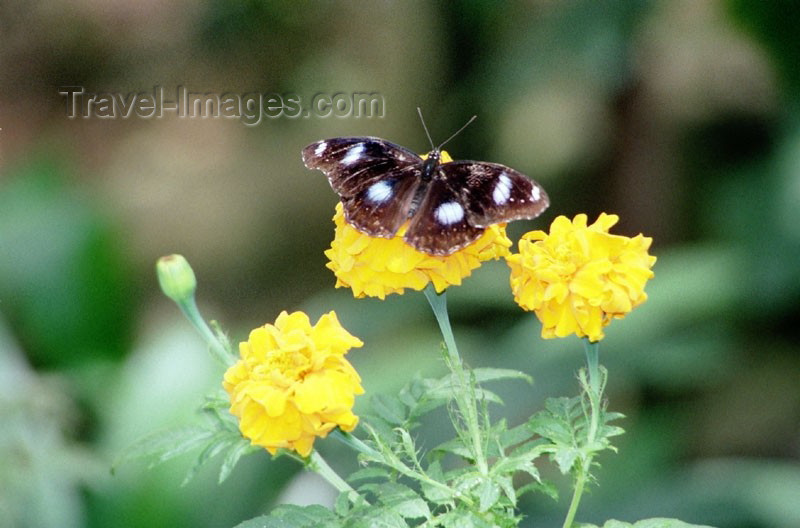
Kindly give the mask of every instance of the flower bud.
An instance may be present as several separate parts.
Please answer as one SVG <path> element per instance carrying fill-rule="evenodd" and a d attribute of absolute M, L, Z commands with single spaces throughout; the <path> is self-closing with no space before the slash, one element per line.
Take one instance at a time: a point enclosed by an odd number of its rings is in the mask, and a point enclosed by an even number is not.
<path fill-rule="evenodd" d="M 180 304 L 185 302 L 193 297 L 197 283 L 194 273 L 186 259 L 182 255 L 175 254 L 162 257 L 158 260 L 156 267 L 159 283 L 164 294 L 175 302 Z"/>

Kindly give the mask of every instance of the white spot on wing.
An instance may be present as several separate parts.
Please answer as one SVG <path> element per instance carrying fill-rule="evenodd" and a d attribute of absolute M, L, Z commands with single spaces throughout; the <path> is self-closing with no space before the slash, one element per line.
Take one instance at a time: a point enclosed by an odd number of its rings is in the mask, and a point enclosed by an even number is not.
<path fill-rule="evenodd" d="M 533 188 L 532 193 L 532 197 L 534 201 L 536 201 L 540 200 L 541 195 L 540 190 L 538 186 L 534 185 Z"/>
<path fill-rule="evenodd" d="M 370 186 L 367 190 L 367 200 L 371 202 L 382 203 L 389 199 L 393 194 L 393 190 L 391 185 L 384 181 L 380 181 Z"/>
<path fill-rule="evenodd" d="M 325 151 L 327 147 L 327 143 L 325 141 L 321 141 L 317 146 L 314 151 L 315 156 L 321 156 L 321 154 Z"/>
<path fill-rule="evenodd" d="M 502 172 L 495 185 L 492 195 L 494 202 L 498 205 L 503 205 L 510 199 L 512 184 L 510 177 L 506 174 Z"/>
<path fill-rule="evenodd" d="M 363 143 L 350 148 L 347 153 L 345 157 L 342 159 L 341 163 L 345 165 L 350 165 L 354 163 L 361 157 L 365 150 L 365 148 Z"/>
<path fill-rule="evenodd" d="M 464 211 L 462 206 L 456 202 L 445 202 L 437 207 L 434 213 L 436 220 L 440 223 L 446 225 L 451 225 L 460 222 L 464 216 Z"/>

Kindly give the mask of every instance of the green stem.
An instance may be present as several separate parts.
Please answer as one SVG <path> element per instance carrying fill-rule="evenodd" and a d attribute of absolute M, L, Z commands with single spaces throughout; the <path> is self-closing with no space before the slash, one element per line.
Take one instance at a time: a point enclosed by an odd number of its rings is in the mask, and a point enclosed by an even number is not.
<path fill-rule="evenodd" d="M 580 376 L 583 389 L 587 392 L 590 408 L 590 423 L 587 433 L 586 446 L 592 449 L 598 432 L 604 384 L 599 365 L 599 342 L 591 342 L 587 339 L 584 343 L 587 363 L 586 376 L 582 372 Z M 593 452 L 591 449 L 588 454 L 584 455 L 581 459 L 568 512 L 562 528 L 571 528 L 587 481 L 593 457 Z"/>
<path fill-rule="evenodd" d="M 462 362 L 459 354 L 457 348 L 449 319 L 447 308 L 446 291 L 438 295 L 431 283 L 424 290 L 425 295 L 431 306 L 443 336 L 450 361 L 454 365 L 460 370 L 462 370 Z"/>
<path fill-rule="evenodd" d="M 312 450 L 308 467 L 320 475 L 340 492 L 347 492 L 354 491 L 352 487 L 337 474 L 328 464 L 316 450 Z"/>
<path fill-rule="evenodd" d="M 360 453 L 376 458 L 380 455 L 380 453 L 353 435 L 338 428 L 337 428 L 330 434 L 333 436 Z"/>
<path fill-rule="evenodd" d="M 231 354 L 219 340 L 202 317 L 196 304 L 194 297 L 192 297 L 182 302 L 178 302 L 178 306 L 206 342 L 210 348 L 212 356 L 223 365 L 227 367 L 233 364 L 234 360 Z"/>
<path fill-rule="evenodd" d="M 457 348 L 447 312 L 446 293 L 437 294 L 433 285 L 429 284 L 423 291 L 430 304 L 443 336 L 448 356 L 448 362 L 456 380 L 459 386 L 455 393 L 455 401 L 466 424 L 471 443 L 476 466 L 483 475 L 488 474 L 488 465 L 484 452 L 482 438 L 479 423 L 476 402 L 474 397 L 474 389 L 469 382 L 469 377 L 465 369 Z"/>
<path fill-rule="evenodd" d="M 576 479 L 574 491 L 566 518 L 563 525 L 563 528 L 571 528 L 580 502 L 587 476 L 586 472 L 581 467 L 581 471 Z"/>
<path fill-rule="evenodd" d="M 591 342 L 587 340 L 584 341 L 587 364 L 589 392 L 589 398 L 591 410 L 590 423 L 590 427 L 587 436 L 587 441 L 590 446 L 595 441 L 600 417 L 600 408 L 604 386 L 599 367 L 599 342 Z"/>

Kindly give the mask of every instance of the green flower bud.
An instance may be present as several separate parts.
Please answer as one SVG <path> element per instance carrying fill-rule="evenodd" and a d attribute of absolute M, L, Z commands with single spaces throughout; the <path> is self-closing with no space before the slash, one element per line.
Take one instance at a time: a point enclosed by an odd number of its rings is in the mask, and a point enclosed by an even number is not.
<path fill-rule="evenodd" d="M 165 295 L 180 305 L 193 298 L 197 283 L 196 278 L 192 269 L 186 259 L 182 255 L 175 254 L 162 257 L 158 260 L 156 267 L 159 283 L 162 290 Z"/>

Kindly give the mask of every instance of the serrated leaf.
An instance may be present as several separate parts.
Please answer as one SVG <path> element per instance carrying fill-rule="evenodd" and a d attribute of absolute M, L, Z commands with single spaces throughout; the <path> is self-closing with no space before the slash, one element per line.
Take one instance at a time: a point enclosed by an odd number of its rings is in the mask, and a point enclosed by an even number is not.
<path fill-rule="evenodd" d="M 532 384 L 534 379 L 529 375 L 523 372 L 513 369 L 491 368 L 477 368 L 472 371 L 476 381 L 480 383 L 505 379 L 520 379 Z"/>
<path fill-rule="evenodd" d="M 602 435 L 607 438 L 624 434 L 625 430 L 623 428 L 615 426 L 605 426 L 602 430 Z"/>
<path fill-rule="evenodd" d="M 450 453 L 462 458 L 469 459 L 472 455 L 472 454 L 469 448 L 465 446 L 460 438 L 456 437 L 435 447 L 432 451 L 437 452 Z"/>
<path fill-rule="evenodd" d="M 448 489 L 433 485 L 427 482 L 420 482 L 420 488 L 423 495 L 429 502 L 438 505 L 453 505 L 454 494 L 448 490 Z"/>
<path fill-rule="evenodd" d="M 676 519 L 660 518 L 655 518 L 638 521 L 634 523 L 630 523 L 614 520 L 607 521 L 602 528 L 713 528 L 709 526 L 690 524 Z M 596 525 L 584 524 L 580 528 L 598 528 Z"/>
<path fill-rule="evenodd" d="M 454 480 L 452 487 L 460 493 L 469 493 L 480 484 L 482 483 L 483 477 L 473 471 L 469 471 L 471 472 L 465 473 Z"/>
<path fill-rule="evenodd" d="M 487 389 L 480 387 L 475 387 L 473 392 L 475 400 L 503 405 L 502 399 L 495 393 Z M 433 389 L 430 395 L 433 401 L 440 405 L 449 401 L 453 396 L 454 392 L 452 386 L 444 386 Z"/>
<path fill-rule="evenodd" d="M 479 504 L 479 511 L 484 512 L 488 511 L 491 507 L 495 505 L 500 497 L 501 491 L 499 486 L 494 482 L 488 479 L 483 479 L 475 488 L 474 492 L 478 496 Z"/>
<path fill-rule="evenodd" d="M 558 444 L 571 444 L 573 439 L 573 430 L 570 424 L 566 422 L 562 419 L 546 412 L 539 412 L 532 417 L 527 424 L 531 432 Z"/>
<path fill-rule="evenodd" d="M 514 486 L 512 477 L 510 475 L 506 477 L 496 477 L 495 480 L 505 496 L 512 505 L 516 506 L 517 500 L 517 494 Z"/>
<path fill-rule="evenodd" d="M 215 433 L 188 471 L 181 484 L 183 486 L 187 484 L 208 461 L 224 449 L 238 442 L 241 437 L 233 437 L 228 433 L 223 431 Z"/>
<path fill-rule="evenodd" d="M 424 399 L 431 385 L 434 383 L 433 380 L 421 378 L 417 375 L 399 391 L 398 397 L 404 404 L 410 408 L 413 408 L 420 400 Z"/>
<path fill-rule="evenodd" d="M 533 460 L 546 453 L 554 451 L 554 445 L 546 443 L 544 439 L 538 438 L 537 439 L 526 442 L 517 446 L 510 454 L 510 456 L 529 460 Z"/>
<path fill-rule="evenodd" d="M 124 450 L 112 466 L 112 472 L 122 464 L 136 459 L 153 457 L 157 458 L 151 465 L 171 459 L 192 450 L 210 440 L 214 433 L 203 427 L 197 426 L 183 426 L 153 433 L 140 439 Z"/>
<path fill-rule="evenodd" d="M 570 398 L 566 397 L 560 397 L 558 398 L 547 398 L 545 402 L 545 409 L 554 416 L 562 417 L 569 421 L 577 417 L 581 414 L 581 399 L 577 397 Z"/>
<path fill-rule="evenodd" d="M 257 517 L 239 524 L 234 528 L 315 528 L 322 526 L 329 528 L 335 528 L 341 526 L 334 513 L 322 506 L 318 505 L 301 506 L 293 505 L 279 505 L 269 515 Z"/>
<path fill-rule="evenodd" d="M 409 526 L 405 521 L 402 516 L 390 509 L 382 508 L 370 508 L 362 511 L 360 510 L 355 518 L 346 522 L 347 528 L 409 528 Z M 327 528 L 327 525 L 320 525 Z M 289 528 L 295 527 L 285 527 Z"/>
<path fill-rule="evenodd" d="M 415 519 L 420 518 L 430 518 L 431 513 L 427 504 L 419 495 L 410 488 L 402 484 L 391 482 L 379 484 L 369 484 L 361 487 L 374 493 L 378 498 L 379 502 L 398 514 L 405 518 Z"/>
<path fill-rule="evenodd" d="M 410 460 L 417 461 L 417 455 L 415 446 L 413 440 L 407 430 L 401 429 L 398 431 L 401 438 L 401 444 L 406 455 Z"/>
<path fill-rule="evenodd" d="M 239 460 L 243 456 L 260 448 L 251 445 L 249 441 L 241 437 L 238 442 L 234 443 L 226 455 L 221 466 L 218 479 L 218 483 L 221 484 L 229 477 Z"/>
<path fill-rule="evenodd" d="M 334 512 L 338 515 L 342 517 L 346 516 L 350 511 L 353 503 L 350 497 L 351 492 L 344 492 L 339 494 L 334 504 Z"/>
<path fill-rule="evenodd" d="M 553 458 L 556 462 L 562 474 L 568 473 L 572 468 L 580 454 L 580 450 L 568 447 L 559 447 L 553 455 Z"/>
<path fill-rule="evenodd" d="M 420 488 L 423 495 L 428 501 L 438 505 L 447 504 L 452 504 L 453 494 L 446 488 L 430 484 L 429 482 L 424 481 L 420 483 Z M 426 469 L 426 473 L 431 479 L 437 482 L 444 483 L 446 480 L 439 460 L 434 460 Z"/>
<path fill-rule="evenodd" d="M 429 413 L 434 410 L 447 404 L 450 399 L 449 395 L 445 397 L 427 398 L 418 402 L 413 408 L 409 410 L 409 419 L 416 419 Z"/>
<path fill-rule="evenodd" d="M 396 398 L 381 394 L 377 394 L 371 398 L 370 402 L 372 410 L 381 418 L 391 425 L 397 426 L 404 425 L 406 418 L 406 408 L 401 401 Z"/>
<path fill-rule="evenodd" d="M 496 528 L 487 522 L 481 519 L 470 512 L 456 510 L 446 513 L 437 517 L 437 520 L 443 528 Z"/>
<path fill-rule="evenodd" d="M 388 470 L 382 467 L 374 466 L 371 466 L 362 468 L 350 474 L 347 480 L 355 482 L 363 480 L 376 479 L 388 479 L 391 474 Z"/>
<path fill-rule="evenodd" d="M 533 492 L 540 492 L 550 497 L 555 501 L 558 501 L 559 495 L 558 488 L 550 482 L 544 481 L 539 482 L 532 482 L 523 486 L 517 490 L 517 497 L 520 497 L 526 493 Z"/>
<path fill-rule="evenodd" d="M 510 447 L 521 443 L 531 438 L 531 431 L 528 424 L 522 424 L 512 428 L 503 431 L 497 436 L 503 448 L 506 449 Z"/>
<path fill-rule="evenodd" d="M 529 457 L 521 456 L 517 457 L 507 457 L 498 461 L 492 468 L 492 472 L 498 474 L 505 474 L 512 475 L 518 472 L 523 472 L 529 475 L 536 480 L 540 480 L 540 476 L 538 470 Z"/>

